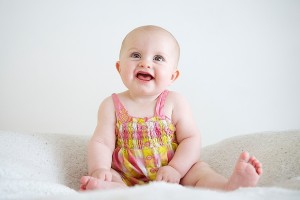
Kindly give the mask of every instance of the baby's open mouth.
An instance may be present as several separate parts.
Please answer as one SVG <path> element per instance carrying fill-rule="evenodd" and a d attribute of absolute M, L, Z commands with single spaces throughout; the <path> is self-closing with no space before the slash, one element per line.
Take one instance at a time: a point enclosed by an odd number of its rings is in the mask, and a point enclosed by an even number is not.
<path fill-rule="evenodd" d="M 145 81 L 149 81 L 155 78 L 150 74 L 146 72 L 138 72 L 136 76 L 138 79 Z"/>

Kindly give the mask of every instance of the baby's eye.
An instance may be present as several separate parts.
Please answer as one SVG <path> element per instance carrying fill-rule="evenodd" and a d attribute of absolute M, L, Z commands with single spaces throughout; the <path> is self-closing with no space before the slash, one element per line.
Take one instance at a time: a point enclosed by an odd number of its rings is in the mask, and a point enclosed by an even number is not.
<path fill-rule="evenodd" d="M 156 61 L 161 61 L 159 62 L 164 61 L 165 61 L 164 57 L 160 56 L 161 55 L 156 55 L 156 57 L 155 55 L 153 59 Z"/>
<path fill-rule="evenodd" d="M 133 58 L 141 58 L 141 57 L 140 53 L 135 52 L 131 54 L 130 57 Z"/>

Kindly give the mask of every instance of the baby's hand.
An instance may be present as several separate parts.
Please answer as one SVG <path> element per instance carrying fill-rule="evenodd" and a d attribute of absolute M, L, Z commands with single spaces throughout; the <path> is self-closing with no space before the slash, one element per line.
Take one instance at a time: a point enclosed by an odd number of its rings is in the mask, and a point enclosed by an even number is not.
<path fill-rule="evenodd" d="M 112 174 L 110 170 L 109 169 L 105 169 L 101 168 L 102 169 L 99 169 L 93 172 L 91 176 L 104 181 L 111 181 L 112 179 Z"/>
<path fill-rule="evenodd" d="M 156 181 L 163 181 L 173 183 L 179 183 L 181 178 L 181 176 L 179 172 L 174 168 L 170 166 L 164 166 L 160 168 L 157 173 Z"/>

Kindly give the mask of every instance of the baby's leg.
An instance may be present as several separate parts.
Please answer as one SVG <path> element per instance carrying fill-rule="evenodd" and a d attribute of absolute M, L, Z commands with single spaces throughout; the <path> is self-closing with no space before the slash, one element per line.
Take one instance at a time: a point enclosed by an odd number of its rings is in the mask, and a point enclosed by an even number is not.
<path fill-rule="evenodd" d="M 236 189 L 240 187 L 250 187 L 256 185 L 262 173 L 262 165 L 258 160 L 253 157 L 249 157 L 249 155 L 247 152 L 243 152 L 237 161 L 234 171 L 229 179 L 227 179 L 214 171 L 210 168 L 208 164 L 200 161 L 193 166 L 186 175 L 181 181 L 181 184 L 190 186 L 211 188 L 214 189 L 228 190 L 232 190 Z"/>
<path fill-rule="evenodd" d="M 125 183 L 123 182 L 121 177 L 116 171 L 112 170 L 113 175 L 112 180 L 113 181 L 105 181 L 98 179 L 94 177 L 88 176 L 83 176 L 80 181 L 81 185 L 80 184 L 80 189 L 81 191 L 88 190 L 103 190 L 115 188 L 127 187 Z"/>

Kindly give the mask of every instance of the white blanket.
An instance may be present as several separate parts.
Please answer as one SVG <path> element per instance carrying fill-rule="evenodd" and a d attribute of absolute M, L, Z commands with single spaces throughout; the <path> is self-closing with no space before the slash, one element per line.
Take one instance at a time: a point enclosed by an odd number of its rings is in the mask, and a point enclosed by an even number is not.
<path fill-rule="evenodd" d="M 136 186 L 131 188 L 103 191 L 83 192 L 78 192 L 79 182 L 80 176 L 87 174 L 86 157 L 86 147 L 89 136 L 83 136 L 56 134 L 47 134 L 21 133 L 5 131 L 0 131 L 0 199 L 105 199 L 109 200 L 126 199 L 155 199 L 159 200 L 170 199 L 245 199 L 300 199 L 300 131 L 296 131 L 269 133 L 259 133 L 230 138 L 214 145 L 203 148 L 202 153 L 202 159 L 209 163 L 215 170 L 227 177 L 231 172 L 238 154 L 244 149 L 254 154 L 264 164 L 264 173 L 258 186 L 253 188 L 241 188 L 235 191 L 230 192 L 216 191 L 207 189 L 189 188 L 178 185 L 157 182 L 142 186 Z"/>

